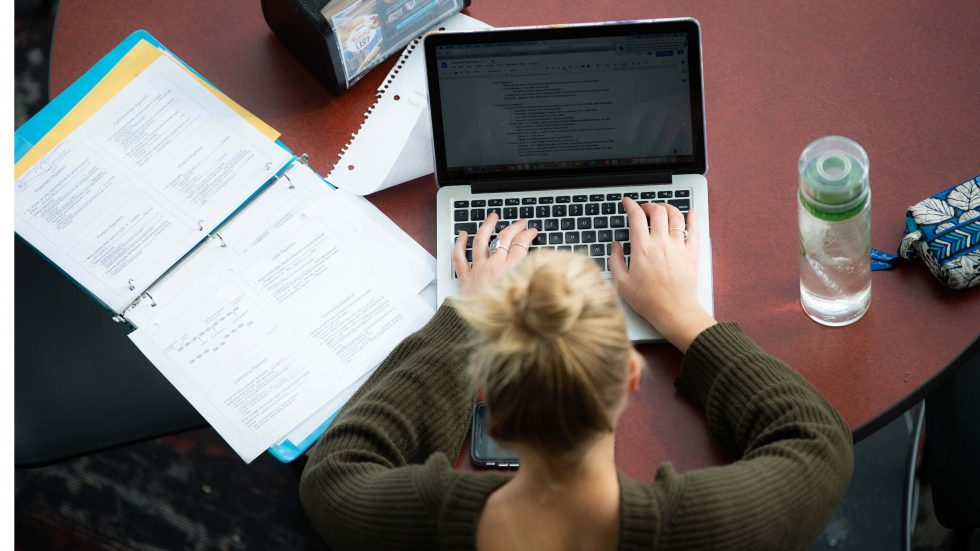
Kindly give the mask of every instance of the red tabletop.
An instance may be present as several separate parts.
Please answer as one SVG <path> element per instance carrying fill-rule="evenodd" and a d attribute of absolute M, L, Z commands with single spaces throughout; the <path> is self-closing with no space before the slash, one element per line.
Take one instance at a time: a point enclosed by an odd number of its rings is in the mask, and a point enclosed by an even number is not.
<path fill-rule="evenodd" d="M 980 53 L 980 2 L 773 2 L 599 0 L 577 1 L 475 0 L 467 13 L 492 25 L 501 26 L 691 16 L 702 24 L 715 304 L 718 320 L 736 320 L 760 345 L 797 369 L 835 404 L 859 437 L 891 418 L 924 393 L 980 331 L 980 290 L 949 293 L 918 262 L 894 271 L 874 273 L 871 309 L 859 322 L 844 328 L 824 328 L 803 315 L 799 302 L 796 194 L 798 153 L 812 140 L 832 133 L 847 136 L 862 144 L 871 158 L 872 246 L 894 251 L 902 235 L 907 206 L 980 172 L 980 71 L 976 70 Z M 263 21 L 259 2 L 102 0 L 98 2 L 61 1 L 56 21 L 51 60 L 51 92 L 56 95 L 132 31 L 144 28 L 235 100 L 283 133 L 282 140 L 297 152 L 308 152 L 315 170 L 327 174 L 367 108 L 392 61 L 383 64 L 342 97 L 332 97 L 277 40 Z M 642 346 L 651 368 L 620 422 L 616 460 L 628 475 L 650 479 L 660 461 L 672 460 L 681 471 L 731 460 L 712 440 L 699 409 L 676 392 L 671 382 L 682 357 L 667 345 Z M 435 181 L 429 176 L 371 195 L 369 199 L 434 254 Z"/>

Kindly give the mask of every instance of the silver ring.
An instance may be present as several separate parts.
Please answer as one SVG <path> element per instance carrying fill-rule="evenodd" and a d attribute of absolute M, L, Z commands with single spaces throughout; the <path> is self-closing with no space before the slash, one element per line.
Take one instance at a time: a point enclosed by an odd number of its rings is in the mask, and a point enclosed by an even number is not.
<path fill-rule="evenodd" d="M 683 235 L 683 239 L 686 240 L 688 239 L 689 233 L 686 229 L 682 228 L 669 228 L 668 232 L 673 231 L 678 231 L 682 232 Z"/>
<path fill-rule="evenodd" d="M 496 250 L 501 249 L 509 252 L 509 248 L 507 246 L 500 244 L 499 240 L 495 238 L 490 242 L 489 247 L 489 251 L 492 255 Z"/>

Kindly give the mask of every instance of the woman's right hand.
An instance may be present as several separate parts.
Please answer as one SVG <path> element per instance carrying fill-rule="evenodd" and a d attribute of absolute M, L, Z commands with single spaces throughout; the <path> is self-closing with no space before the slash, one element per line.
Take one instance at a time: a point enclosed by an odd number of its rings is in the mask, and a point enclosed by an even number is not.
<path fill-rule="evenodd" d="M 672 205 L 648 203 L 641 206 L 631 199 L 624 197 L 623 202 L 628 217 L 631 246 L 630 265 L 626 265 L 622 245 L 616 241 L 609 259 L 610 269 L 620 294 L 632 308 L 650 322 L 653 327 L 682 352 L 685 352 L 696 336 L 716 322 L 701 306 L 696 295 L 697 258 L 699 235 L 696 210 L 688 213 L 689 227 L 685 222 L 683 214 Z"/>

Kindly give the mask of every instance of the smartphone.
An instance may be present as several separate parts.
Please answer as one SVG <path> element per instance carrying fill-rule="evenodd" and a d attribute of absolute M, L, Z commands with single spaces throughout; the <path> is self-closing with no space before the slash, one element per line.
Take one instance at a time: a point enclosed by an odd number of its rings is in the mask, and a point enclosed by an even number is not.
<path fill-rule="evenodd" d="M 515 468 L 519 467 L 519 459 L 516 450 L 504 447 L 493 440 L 486 432 L 487 408 L 485 402 L 479 401 L 475 406 L 472 425 L 472 435 L 470 449 L 471 462 L 474 466 L 481 467 Z"/>

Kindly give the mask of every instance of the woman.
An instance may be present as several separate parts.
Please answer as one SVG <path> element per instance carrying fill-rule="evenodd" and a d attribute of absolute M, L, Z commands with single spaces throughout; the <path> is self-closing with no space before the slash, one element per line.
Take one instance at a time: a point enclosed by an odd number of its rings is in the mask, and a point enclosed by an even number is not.
<path fill-rule="evenodd" d="M 428 325 L 402 342 L 347 405 L 313 451 L 300 484 L 301 499 L 314 524 L 333 549 L 432 549 L 436 548 L 523 549 L 799 549 L 806 547 L 830 518 L 847 485 L 852 467 L 850 432 L 833 407 L 798 374 L 754 345 L 734 324 L 718 324 L 695 300 L 697 234 L 696 213 L 692 211 L 689 238 L 680 212 L 672 207 L 625 200 L 633 251 L 628 268 L 618 243 L 609 262 L 620 295 L 686 356 L 675 385 L 706 408 L 711 431 L 741 459 L 730 465 L 678 474 L 665 462 L 653 482 L 634 481 L 615 471 L 613 431 L 630 392 L 637 387 L 642 361 L 629 342 L 615 292 L 588 258 L 568 253 L 538 253 L 525 260 L 536 231 L 519 221 L 499 233 L 497 251 L 488 253 L 488 240 L 497 218 L 492 214 L 475 235 L 472 268 L 464 259 L 462 234 L 454 251 L 454 266 L 459 275 L 461 299 L 442 305 Z M 491 416 L 490 435 L 519 450 L 521 466 L 517 474 L 457 472 L 450 468 L 466 435 L 477 384 L 481 387 Z"/>

